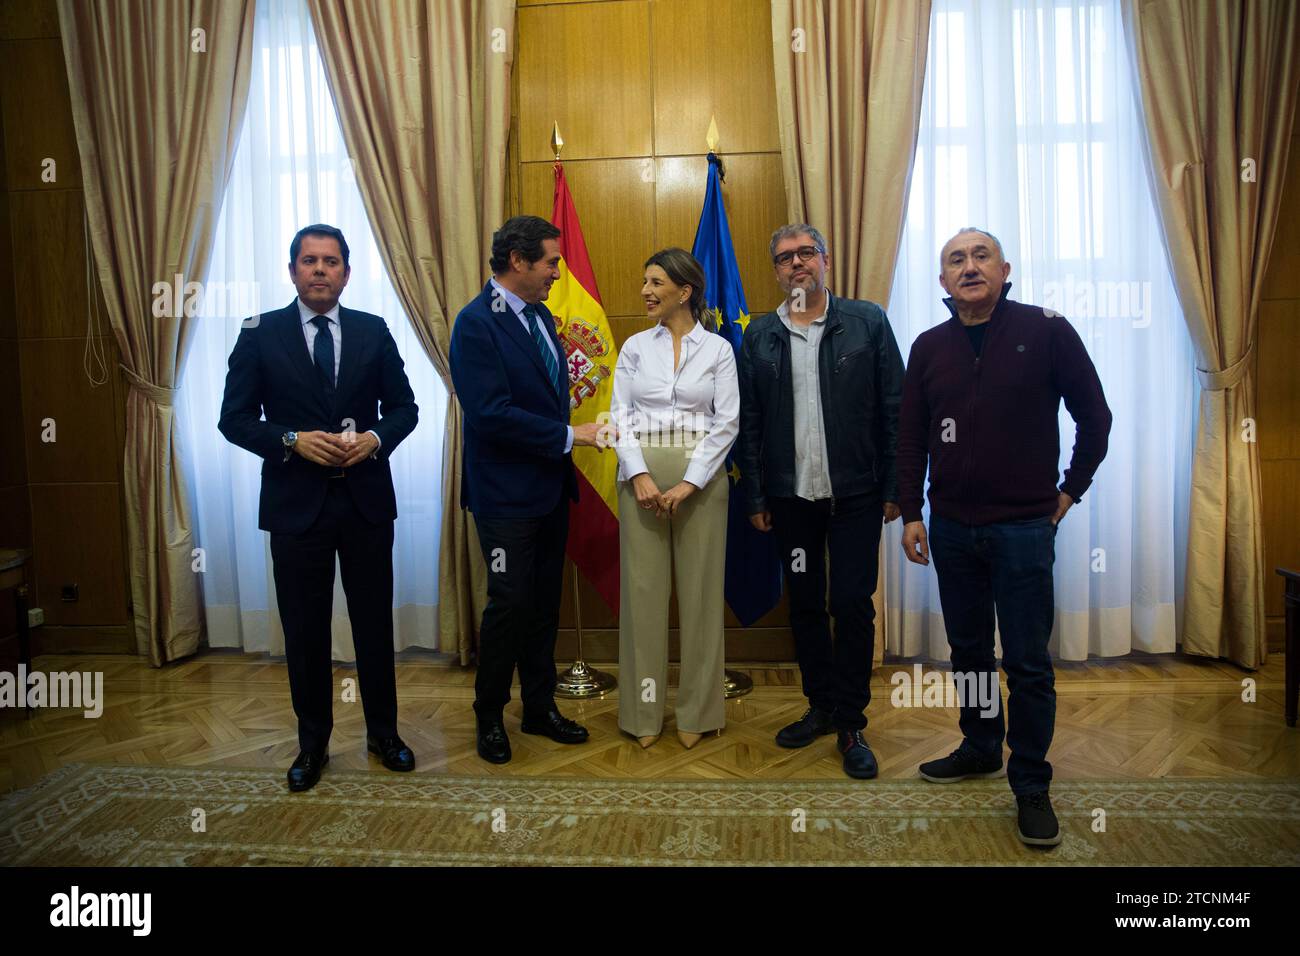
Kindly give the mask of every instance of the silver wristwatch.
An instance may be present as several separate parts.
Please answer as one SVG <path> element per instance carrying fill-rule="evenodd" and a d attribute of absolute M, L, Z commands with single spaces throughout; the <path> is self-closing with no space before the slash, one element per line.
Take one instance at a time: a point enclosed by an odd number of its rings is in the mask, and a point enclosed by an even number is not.
<path fill-rule="evenodd" d="M 289 461 L 292 451 L 298 439 L 298 433 L 295 431 L 288 431 L 282 435 L 282 443 L 285 448 L 285 452 L 284 463 Z"/>

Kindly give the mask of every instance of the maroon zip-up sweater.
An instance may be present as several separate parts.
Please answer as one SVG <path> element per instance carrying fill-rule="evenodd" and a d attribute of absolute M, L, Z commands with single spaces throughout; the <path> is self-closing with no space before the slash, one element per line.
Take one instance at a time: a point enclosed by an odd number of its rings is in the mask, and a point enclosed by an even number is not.
<path fill-rule="evenodd" d="M 1112 417 L 1096 370 L 1074 326 L 1059 314 L 1008 299 L 1008 281 L 990 318 L 978 358 L 951 298 L 944 300 L 953 317 L 919 336 L 912 346 L 904 381 L 897 451 L 897 474 L 900 508 L 904 522 L 922 521 L 922 491 L 929 457 L 931 513 L 972 526 L 1049 516 L 1057 509 L 1060 444 L 1058 410 L 1062 398 L 1077 426 L 1071 461 L 1059 489 L 1077 501 L 1082 497 L 1106 453 Z"/>

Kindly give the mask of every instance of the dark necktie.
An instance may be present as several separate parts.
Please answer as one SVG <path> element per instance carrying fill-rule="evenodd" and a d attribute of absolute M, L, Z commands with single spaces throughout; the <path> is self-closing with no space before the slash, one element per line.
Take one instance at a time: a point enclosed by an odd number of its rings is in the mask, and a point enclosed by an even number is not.
<path fill-rule="evenodd" d="M 329 389 L 333 391 L 335 387 L 335 357 L 333 337 L 329 327 L 330 319 L 325 315 L 317 315 L 310 321 L 319 329 L 314 341 L 313 355 L 315 364 L 324 377 Z"/>
<path fill-rule="evenodd" d="M 528 320 L 532 337 L 541 354 L 544 363 L 557 394 L 563 395 L 564 385 L 561 378 L 559 365 L 550 345 L 540 327 L 539 316 L 532 304 L 526 304 L 523 310 L 523 314 Z"/>

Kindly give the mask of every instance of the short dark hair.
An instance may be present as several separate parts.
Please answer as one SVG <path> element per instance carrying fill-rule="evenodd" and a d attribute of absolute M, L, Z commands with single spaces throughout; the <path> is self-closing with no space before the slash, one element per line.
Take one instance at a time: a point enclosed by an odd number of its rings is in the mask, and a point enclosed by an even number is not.
<path fill-rule="evenodd" d="M 328 224 L 318 223 L 301 228 L 295 235 L 290 246 L 290 265 L 295 264 L 299 254 L 302 240 L 304 236 L 315 236 L 336 239 L 340 248 L 345 269 L 350 268 L 349 258 L 350 252 L 348 245 L 341 230 Z"/>
<path fill-rule="evenodd" d="M 692 288 L 688 307 L 695 319 L 714 331 L 714 322 L 707 310 L 706 297 L 706 277 L 702 267 L 692 254 L 679 247 L 669 247 L 655 253 L 645 262 L 645 269 L 652 265 L 660 266 L 673 283 L 679 286 L 688 285 Z"/>
<path fill-rule="evenodd" d="M 492 272 L 499 275 L 509 270 L 511 253 L 517 250 L 529 264 L 543 258 L 542 240 L 560 238 L 561 232 L 558 227 L 537 216 L 523 215 L 509 218 L 493 235 L 490 265 Z"/>

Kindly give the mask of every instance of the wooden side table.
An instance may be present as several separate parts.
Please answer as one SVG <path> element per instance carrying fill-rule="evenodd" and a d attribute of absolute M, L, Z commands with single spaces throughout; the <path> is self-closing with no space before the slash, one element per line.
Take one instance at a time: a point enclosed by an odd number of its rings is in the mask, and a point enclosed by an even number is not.
<path fill-rule="evenodd" d="M 1295 727 L 1297 720 L 1297 705 L 1300 694 L 1300 603 L 1300 572 L 1277 567 L 1276 572 L 1286 579 L 1285 604 L 1285 718 L 1288 726 Z"/>
<path fill-rule="evenodd" d="M 20 662 L 29 673 L 31 662 L 28 616 L 28 589 L 26 581 L 26 567 L 31 553 L 24 549 L 14 549 L 0 548 L 0 591 L 11 589 L 15 590 L 16 622 L 19 641 Z M 25 707 L 25 711 L 30 717 L 30 707 Z M 26 700 L 25 688 L 22 696 Z"/>

